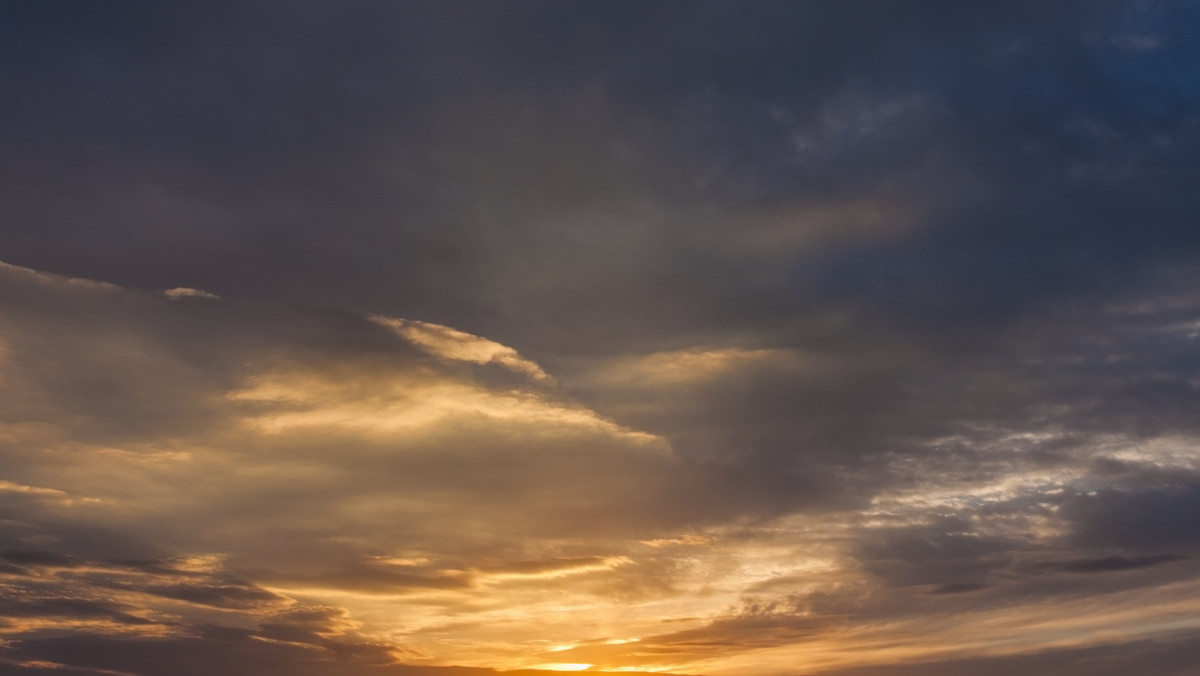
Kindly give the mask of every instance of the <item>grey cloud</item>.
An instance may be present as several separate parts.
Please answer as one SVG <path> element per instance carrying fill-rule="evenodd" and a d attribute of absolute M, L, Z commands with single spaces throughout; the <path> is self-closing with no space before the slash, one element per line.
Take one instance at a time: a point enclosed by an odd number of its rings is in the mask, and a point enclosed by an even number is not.
<path fill-rule="evenodd" d="M 929 593 L 938 595 L 949 594 L 964 594 L 986 589 L 989 585 L 982 583 L 974 583 L 967 582 L 963 583 L 951 583 L 940 585 L 929 591 Z"/>
<path fill-rule="evenodd" d="M 1081 559 L 1058 562 L 1042 562 L 1029 567 L 1036 572 L 1060 572 L 1084 574 L 1098 574 L 1142 569 L 1188 559 L 1183 556 L 1165 554 L 1161 555 L 1138 557 L 1125 557 L 1115 556 L 1093 559 Z"/>
<path fill-rule="evenodd" d="M 55 552 L 24 550 L 6 550 L 0 553 L 0 557 L 7 561 L 24 566 L 51 566 L 61 568 L 77 568 L 83 563 L 74 557 Z"/>
<path fill-rule="evenodd" d="M 1020 671 L 1057 676 L 1065 676 L 1083 673 L 1117 676 L 1147 669 L 1157 673 L 1179 676 L 1191 673 L 1197 654 L 1194 634 L 1180 633 L 1159 639 L 1108 643 L 1094 647 L 1053 649 L 1026 654 L 991 656 L 902 664 L 883 665 L 829 670 L 817 672 L 831 676 L 892 676 L 958 674 L 966 671 L 987 676 L 1009 674 Z"/>
<path fill-rule="evenodd" d="M 27 641 L 10 653 L 19 659 L 32 660 L 52 659 L 68 667 L 83 662 L 98 671 L 81 668 L 81 674 L 112 673 L 107 670 L 156 676 L 197 676 L 218 671 L 231 674 L 334 676 L 352 668 L 357 673 L 381 676 L 493 676 L 500 673 L 517 673 L 525 676 L 548 673 L 536 671 L 501 672 L 483 668 L 422 666 L 374 663 L 373 658 L 379 656 L 368 646 L 352 646 L 316 651 L 309 647 L 285 642 L 256 640 L 247 631 L 213 632 L 203 638 L 187 638 L 168 640 L 135 640 L 98 637 L 72 637 Z M 23 674 L 27 672 L 17 670 L 9 673 Z M 65 673 L 74 675 L 69 668 Z"/>
<path fill-rule="evenodd" d="M 1006 537 L 989 533 L 970 517 L 975 516 L 974 510 L 963 510 L 957 514 L 930 518 L 927 513 L 919 516 L 929 520 L 919 525 L 874 529 L 858 543 L 861 548 L 857 556 L 866 568 L 890 582 L 900 586 L 960 582 L 962 577 L 974 577 L 1011 563 L 1010 553 L 1031 544 L 1022 535 Z"/>
<path fill-rule="evenodd" d="M 202 674 L 216 671 L 245 674 L 303 674 L 311 676 L 342 673 L 348 668 L 363 669 L 365 673 L 397 674 L 413 673 L 410 669 L 401 667 L 374 667 L 350 656 L 344 661 L 330 660 L 327 652 L 310 646 L 254 640 L 251 634 L 228 632 L 223 635 L 167 640 L 129 640 L 80 636 L 29 641 L 20 646 L 18 655 L 30 659 L 51 659 L 59 663 L 154 676 L 161 674 Z"/>
<path fill-rule="evenodd" d="M 153 596 L 214 608 L 263 612 L 282 605 L 286 600 L 273 593 L 221 571 L 203 570 L 184 571 L 160 568 L 149 571 L 138 568 L 115 567 L 103 561 L 87 561 L 53 552 L 25 552 L 20 557 L 26 567 L 14 570 L 5 581 L 10 604 L 6 608 L 9 616 L 36 619 L 60 617 L 109 619 L 124 624 L 156 624 L 154 620 L 129 614 L 137 609 L 122 592 Z"/>
<path fill-rule="evenodd" d="M 15 194 L 11 209 L 24 237 L 8 242 L 23 263 L 151 288 L 185 285 L 226 294 L 307 300 L 439 321 L 521 344 L 540 354 L 623 349 L 744 326 L 770 330 L 832 302 L 856 305 L 889 324 L 996 325 L 997 321 L 1096 281 L 1094 260 L 1131 265 L 1162 253 L 1126 225 L 1124 216 L 1145 205 L 1164 217 L 1139 222 L 1192 248 L 1177 221 L 1187 201 L 1142 199 L 1162 174 L 1185 171 L 1190 135 L 1184 112 L 1194 97 L 1178 67 L 1192 56 L 1184 41 L 1163 38 L 1163 49 L 1137 54 L 1115 49 L 1101 36 L 1127 33 L 1122 9 L 1075 3 L 964 10 L 946 2 L 915 9 L 895 2 L 856 7 L 592 4 L 565 9 L 547 3 L 449 8 L 432 3 L 392 7 L 223 3 L 204 16 L 134 5 L 81 9 L 66 23 L 49 10 L 17 13 L 11 30 L 46 32 L 43 43 L 14 38 L 22 80 L 36 96 L 12 125 L 32 130 L 11 160 L 42 166 L 46 182 L 80 199 L 52 202 L 53 189 Z M 778 267 L 728 252 L 761 207 L 810 202 L 813 194 L 848 203 L 888 190 L 955 209 L 932 219 L 933 231 L 898 247 L 851 246 L 831 258 L 822 247 Z M 1164 3 L 1146 29 L 1162 36 L 1183 35 L 1187 9 Z M 86 255 L 60 250 L 61 233 L 78 219 L 93 224 Z M 795 138 L 849 128 L 822 156 L 797 152 Z M 1112 191 L 1103 176 L 1121 164 L 1148 190 Z M 1077 192 L 1106 200 L 1115 208 L 1070 213 Z M 1043 252 L 1030 257 L 1023 250 L 1042 227 Z M 1079 250 L 1074 267 L 1061 268 L 1067 242 Z M 160 25 L 169 39 L 136 31 L 145 22 Z M 1062 175 L 1070 166 L 1093 170 L 1073 179 Z M 1085 239 L 1071 223 L 1093 223 Z"/>
<path fill-rule="evenodd" d="M 120 606 L 109 602 L 70 598 L 10 599 L 6 603 L 4 614 L 6 618 L 57 618 L 80 619 L 109 619 L 121 624 L 152 624 L 149 620 L 131 616 L 121 611 Z"/>
<path fill-rule="evenodd" d="M 209 571 L 190 569 L 188 560 L 180 558 L 161 557 L 159 558 L 133 559 L 108 559 L 100 562 L 107 567 L 114 567 L 154 575 L 176 576 L 182 579 L 201 578 L 210 575 Z"/>
<path fill-rule="evenodd" d="M 268 572 L 264 577 L 274 583 L 294 585 L 301 587 L 313 586 L 333 589 L 388 594 L 434 590 L 466 590 L 475 587 L 473 575 L 457 571 L 421 575 L 363 566 L 303 576 L 273 576 Z"/>
<path fill-rule="evenodd" d="M 1041 316 L 1036 326 L 996 332 L 982 345 L 963 351 L 940 342 L 924 343 L 881 328 L 876 334 L 855 335 L 844 345 L 783 346 L 768 344 L 737 345 L 742 351 L 789 355 L 794 364 L 767 357 L 711 374 L 694 365 L 690 379 L 633 377 L 629 357 L 592 362 L 562 381 L 602 411 L 668 437 L 680 452 L 703 462 L 716 459 L 736 491 L 740 475 L 755 494 L 750 499 L 765 509 L 807 508 L 871 494 L 873 483 L 901 481 L 894 468 L 875 472 L 895 458 L 908 458 L 944 472 L 1003 475 L 1016 469 L 1077 463 L 1107 434 L 1142 439 L 1195 435 L 1193 368 L 1195 345 L 1172 335 L 1170 327 L 1193 321 L 1194 308 L 1119 318 L 1112 308 L 1067 307 L 1061 316 Z M 1049 437 L 1036 443 L 1021 441 L 1028 448 L 1019 459 L 1007 452 L 1019 442 L 1005 442 L 1003 454 L 990 450 L 997 439 L 1019 431 Z M 1171 291 L 1138 289 L 1127 301 L 1146 300 Z M 687 356 L 687 350 L 661 352 L 639 358 L 649 360 L 672 354 Z M 715 355 L 729 347 L 718 343 L 709 347 Z M 843 477 L 860 485 L 838 486 Z"/>
<path fill-rule="evenodd" d="M 1178 547 L 1191 551 L 1198 546 L 1200 490 L 1195 483 L 1188 483 L 1151 487 L 1138 490 L 1122 490 L 1118 488 L 1106 488 L 1092 493 L 1076 496 L 1063 506 L 1064 514 L 1076 524 L 1075 541 L 1084 546 L 1127 548 L 1134 551 L 1161 550 L 1165 548 Z"/>
<path fill-rule="evenodd" d="M 9 663 L 0 661 L 0 674 L 7 676 L 30 676 L 34 675 L 43 676 L 47 673 L 48 667 L 46 663 L 40 662 L 29 664 L 21 664 Z M 52 666 L 54 676 L 109 676 L 110 672 L 100 670 L 71 668 L 60 665 Z"/>
<path fill-rule="evenodd" d="M 64 572 L 59 564 L 65 558 L 46 551 L 33 559 L 59 572 L 31 579 L 28 575 L 3 581 L 6 600 L 2 630 L 7 633 L 6 655 L 16 669 L 23 663 L 47 662 L 128 673 L 167 673 L 179 663 L 166 658 L 193 650 L 206 655 L 198 660 L 209 668 L 238 673 L 259 668 L 312 670 L 321 674 L 331 659 L 366 666 L 391 664 L 411 653 L 401 646 L 368 641 L 355 634 L 344 610 L 326 607 L 305 607 L 246 582 L 237 581 L 221 570 L 180 570 L 173 566 L 137 565 L 105 569 L 105 562 L 70 560 L 75 565 Z M 238 626 L 207 625 L 205 607 L 239 611 Z M 130 592 L 186 602 L 161 613 L 139 596 L 116 596 L 117 592 Z M 280 664 L 270 665 L 271 660 L 253 649 L 266 641 L 278 645 Z M 142 654 L 128 662 L 116 657 L 130 650 Z M 256 654 L 266 660 L 256 667 L 242 661 L 243 657 L 253 661 Z M 127 628 L 126 637 L 113 634 L 113 626 Z M 153 637 L 139 637 L 139 631 L 149 631 Z M 60 626 L 75 628 L 63 633 Z M 48 644 L 55 648 L 42 652 Z"/>
<path fill-rule="evenodd" d="M 130 590 L 211 607 L 231 609 L 251 609 L 274 605 L 285 600 L 278 595 L 245 582 L 219 579 L 198 583 L 180 582 L 164 584 L 140 584 L 104 578 L 109 576 L 89 575 L 89 583 L 105 588 Z"/>

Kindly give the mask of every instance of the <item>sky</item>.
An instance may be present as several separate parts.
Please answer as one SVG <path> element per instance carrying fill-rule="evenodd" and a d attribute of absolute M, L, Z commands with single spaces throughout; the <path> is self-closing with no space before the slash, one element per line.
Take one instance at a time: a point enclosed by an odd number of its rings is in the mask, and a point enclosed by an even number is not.
<path fill-rule="evenodd" d="M 0 647 L 0 676 L 491 676 L 571 670 L 711 676 L 1200 675 L 1200 32 L 1200 4 L 1192 0 L 1005 1 L 341 0 L 158 2 L 147 0 L 0 1 Z"/>

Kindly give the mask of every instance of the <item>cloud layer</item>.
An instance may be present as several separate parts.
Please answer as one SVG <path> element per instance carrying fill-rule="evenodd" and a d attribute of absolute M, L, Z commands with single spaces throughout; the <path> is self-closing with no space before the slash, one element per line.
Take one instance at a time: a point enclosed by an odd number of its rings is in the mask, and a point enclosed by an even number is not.
<path fill-rule="evenodd" d="M 0 431 L 0 673 L 111 674 L 486 674 L 488 669 L 638 669 L 710 674 L 1125 673 L 1136 661 L 1166 675 L 1191 673 L 1200 599 L 1200 424 L 1200 241 L 1196 229 L 1200 103 L 1195 3 L 795 2 L 210 2 L 200 7 L 52 0 L 0 9 L 1 71 L 22 102 L 0 113 Z"/>

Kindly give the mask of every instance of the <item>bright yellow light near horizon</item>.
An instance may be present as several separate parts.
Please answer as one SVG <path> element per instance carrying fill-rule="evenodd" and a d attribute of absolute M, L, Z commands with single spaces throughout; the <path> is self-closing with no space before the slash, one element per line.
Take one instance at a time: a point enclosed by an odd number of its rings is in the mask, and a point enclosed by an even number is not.
<path fill-rule="evenodd" d="M 594 665 L 587 663 L 547 663 L 534 666 L 533 669 L 541 669 L 555 671 L 580 671 L 588 669 Z"/>

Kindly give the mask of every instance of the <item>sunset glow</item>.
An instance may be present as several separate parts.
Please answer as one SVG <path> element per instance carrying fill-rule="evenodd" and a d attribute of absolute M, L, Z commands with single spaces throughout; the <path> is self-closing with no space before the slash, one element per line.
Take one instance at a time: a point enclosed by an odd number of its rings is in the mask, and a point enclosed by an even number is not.
<path fill-rule="evenodd" d="M 1200 8 L 1186 0 L 1019 2 L 544 0 L 211 0 L 35 0 L 0 7 L 6 91 L 0 237 L 0 676 L 528 676 L 556 672 L 733 676 L 1188 676 L 1200 662 L 1200 55 Z"/>

